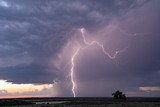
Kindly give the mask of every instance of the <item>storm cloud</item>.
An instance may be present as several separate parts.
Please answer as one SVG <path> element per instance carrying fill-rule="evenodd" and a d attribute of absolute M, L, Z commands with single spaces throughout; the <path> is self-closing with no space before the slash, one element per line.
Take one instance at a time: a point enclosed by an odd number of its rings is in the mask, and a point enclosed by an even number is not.
<path fill-rule="evenodd" d="M 1 0 L 0 3 L 0 79 L 19 84 L 26 84 L 30 83 L 35 84 L 43 84 L 52 83 L 56 81 L 57 87 L 61 92 L 60 96 L 72 96 L 71 87 L 72 85 L 69 76 L 70 68 L 70 64 L 73 48 L 76 42 L 80 43 L 83 41 L 76 36 L 81 34 L 78 30 L 82 27 L 86 29 L 86 36 L 89 38 L 98 38 L 98 41 L 104 44 L 106 50 L 112 55 L 118 50 L 126 48 L 124 52 L 118 54 L 114 61 L 105 56 L 97 46 L 90 46 L 80 52 L 76 59 L 75 71 L 74 75 L 75 75 L 77 85 L 76 90 L 77 96 L 110 96 L 114 90 L 119 89 L 126 92 L 130 96 L 135 96 L 139 95 L 144 96 L 160 96 L 160 91 L 152 92 L 143 92 L 143 90 L 139 90 L 139 87 L 159 87 L 160 85 L 160 38 L 160 27 L 159 22 L 160 16 L 160 12 L 159 0 L 151 0 L 153 1 L 145 0 L 66 0 L 62 1 L 58 0 L 47 1 L 39 0 L 35 1 L 31 0 Z"/>

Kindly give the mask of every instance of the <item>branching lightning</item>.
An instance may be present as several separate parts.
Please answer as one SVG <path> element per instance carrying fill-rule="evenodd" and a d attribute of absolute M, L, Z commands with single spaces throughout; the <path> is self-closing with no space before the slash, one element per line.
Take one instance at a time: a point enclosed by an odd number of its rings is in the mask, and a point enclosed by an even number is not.
<path fill-rule="evenodd" d="M 94 45 L 99 47 L 105 55 L 111 59 L 112 60 L 114 60 L 117 56 L 118 54 L 125 51 L 129 46 L 129 45 L 121 50 L 115 51 L 116 52 L 112 55 L 108 54 L 110 53 L 106 51 L 103 45 L 104 44 L 99 43 L 98 41 L 94 40 L 90 42 L 87 41 L 84 33 L 85 31 L 84 27 L 83 29 L 82 27 L 80 30 L 83 42 L 84 42 L 85 46 L 83 47 L 81 46 L 76 50 L 71 58 L 71 67 L 70 74 L 72 85 L 72 92 L 74 97 L 76 97 L 75 88 L 76 88 L 76 84 L 74 78 L 74 74 L 75 70 L 74 72 L 75 66 L 75 59 L 78 54 L 80 51 L 81 50 L 86 48 L 86 47 Z M 126 32 L 123 30 L 119 28 L 117 28 L 119 31 L 126 35 L 136 36 L 139 35 L 144 35 L 153 34 L 151 33 L 130 33 Z"/>
<path fill-rule="evenodd" d="M 118 51 L 117 50 L 113 56 L 112 56 L 107 52 L 105 50 L 104 46 L 97 41 L 87 42 L 86 37 L 85 39 L 84 30 L 86 29 L 83 28 L 81 29 L 80 29 L 82 34 L 83 40 L 85 44 L 85 45 L 89 45 L 90 46 L 95 44 L 96 45 L 101 48 L 103 53 L 109 57 L 111 59 L 115 59 L 115 58 L 117 55 L 119 53 L 125 50 L 125 49 Z"/>
<path fill-rule="evenodd" d="M 84 33 L 85 29 L 83 28 L 81 28 L 80 31 L 81 31 L 81 35 L 83 39 L 83 41 L 86 46 L 97 45 L 102 51 L 106 56 L 113 60 L 114 59 L 115 59 L 117 55 L 121 52 L 125 51 L 126 49 L 127 48 L 121 49 L 123 50 L 117 51 L 113 54 L 115 55 L 110 55 L 105 49 L 103 45 L 104 44 L 98 43 L 100 42 L 93 40 L 95 41 L 88 42 L 85 37 Z M 75 59 L 78 54 L 80 50 L 85 49 L 81 47 L 77 49 L 73 55 L 71 59 L 71 68 L 70 73 L 72 85 L 72 92 L 74 97 L 76 97 L 75 89 L 76 85 L 76 84 L 74 80 L 74 73 L 75 63 Z"/>

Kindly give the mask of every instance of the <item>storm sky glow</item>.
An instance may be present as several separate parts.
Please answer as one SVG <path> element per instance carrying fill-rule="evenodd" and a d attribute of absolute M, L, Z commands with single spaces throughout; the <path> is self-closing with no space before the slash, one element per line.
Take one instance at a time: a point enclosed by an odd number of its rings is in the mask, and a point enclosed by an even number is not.
<path fill-rule="evenodd" d="M 63 0 L 41 1 L 25 0 L 1 0 L 0 3 L 0 86 L 0 98 L 13 97 L 32 97 L 36 96 L 59 97 L 110 97 L 112 92 L 116 90 L 121 90 L 125 92 L 127 96 L 154 97 L 160 96 L 160 33 L 160 27 L 159 23 L 160 15 L 160 0 Z"/>
<path fill-rule="evenodd" d="M 115 55 L 114 53 L 112 57 L 107 51 L 106 53 L 104 46 L 100 43 L 98 41 L 94 40 L 90 42 L 87 42 L 84 32 L 86 31 L 84 30 L 86 29 L 82 28 L 79 30 L 81 31 L 81 35 L 83 39 L 84 44 L 87 45 L 84 47 L 78 48 L 76 51 L 73 55 L 71 59 L 71 72 L 70 76 L 71 74 L 72 88 L 72 92 L 74 97 L 76 97 L 75 89 L 76 85 L 75 81 L 74 80 L 74 70 L 75 62 L 74 61 L 76 57 L 78 54 L 78 53 L 81 49 L 85 49 L 85 47 L 88 46 L 97 45 L 102 51 L 106 56 L 113 60 L 114 60 L 119 53 L 125 51 L 126 49 L 125 47 L 124 49 L 117 51 L 115 51 Z"/>

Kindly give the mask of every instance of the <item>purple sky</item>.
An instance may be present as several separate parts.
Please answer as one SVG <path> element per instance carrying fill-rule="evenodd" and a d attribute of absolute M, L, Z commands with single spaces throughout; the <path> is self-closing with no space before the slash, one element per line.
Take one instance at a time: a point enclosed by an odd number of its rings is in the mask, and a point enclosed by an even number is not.
<path fill-rule="evenodd" d="M 80 50 L 74 59 L 74 81 L 76 85 L 74 90 L 77 97 L 107 97 L 112 95 L 110 94 L 116 90 L 121 90 L 128 96 L 137 96 L 160 97 L 160 23 L 159 25 L 160 17 L 160 0 L 62 0 L 52 0 L 48 1 L 40 0 L 1 0 L 0 3 L 0 80 L 17 85 L 24 84 L 41 85 L 52 84 L 52 87 L 46 87 L 39 91 L 37 87 L 32 91 L 27 91 L 20 93 L 11 93 L 5 88 L 0 88 L 0 96 L 24 96 L 28 95 L 32 96 L 73 96 L 72 90 L 71 71 L 73 65 L 71 61 L 75 52 L 78 48 L 82 48 Z M 96 45 L 87 46 L 84 42 L 84 40 L 80 31 L 81 28 L 85 28 L 84 33 L 86 41 L 90 43 L 93 41 L 97 41 L 98 43 L 103 44 L 105 50 L 110 56 L 114 56 L 116 51 L 120 51 L 113 60 L 106 55 L 105 55 L 101 48 Z"/>

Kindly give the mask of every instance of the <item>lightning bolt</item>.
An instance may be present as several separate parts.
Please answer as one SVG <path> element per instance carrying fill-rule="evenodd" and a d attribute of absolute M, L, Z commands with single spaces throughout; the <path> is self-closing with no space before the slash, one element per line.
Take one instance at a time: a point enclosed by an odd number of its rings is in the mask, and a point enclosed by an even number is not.
<path fill-rule="evenodd" d="M 99 47 L 105 55 L 111 59 L 112 60 L 114 60 L 119 53 L 123 52 L 128 48 L 129 48 L 130 45 L 129 45 L 124 48 L 120 50 L 114 51 L 116 52 L 112 55 L 108 54 L 110 53 L 106 51 L 103 45 L 104 44 L 99 43 L 98 41 L 94 40 L 90 42 L 87 41 L 84 33 L 85 31 L 84 27 L 83 29 L 82 27 L 80 30 L 83 41 L 85 45 L 84 47 L 81 46 L 78 48 L 77 49 L 74 53 L 71 58 L 71 65 L 70 76 L 72 84 L 72 92 L 74 97 L 76 97 L 76 91 L 75 93 L 76 83 L 74 79 L 74 74 L 75 70 L 74 72 L 75 64 L 75 59 L 80 51 L 80 50 L 84 49 L 89 46 L 95 45 Z M 115 28 L 118 30 L 122 33 L 126 35 L 134 36 L 141 35 L 145 35 L 154 34 L 152 33 L 129 33 L 119 28 Z M 160 34 L 155 34 L 158 35 Z"/>
<path fill-rule="evenodd" d="M 101 49 L 103 53 L 111 59 L 112 59 L 112 60 L 116 58 L 117 55 L 121 52 L 125 51 L 128 47 L 123 49 L 119 51 L 116 51 L 113 56 L 108 53 L 105 49 L 103 45 L 104 44 L 99 43 L 98 41 L 94 41 L 88 42 L 85 37 L 84 33 L 85 29 L 83 28 L 81 28 L 80 31 L 81 31 L 81 35 L 83 39 L 84 44 L 87 45 L 84 47 L 83 48 L 81 47 L 77 49 L 71 58 L 71 67 L 70 74 L 72 85 L 72 92 L 74 97 L 76 97 L 75 89 L 76 85 L 75 81 L 74 80 L 74 74 L 75 62 L 74 62 L 76 57 L 78 54 L 80 50 L 85 49 L 85 47 L 87 46 L 88 46 L 96 45 Z"/>
<path fill-rule="evenodd" d="M 75 87 L 76 85 L 74 81 L 74 66 L 75 66 L 74 62 L 75 58 L 77 55 L 80 49 L 79 47 L 73 55 L 71 59 L 71 66 L 72 64 L 71 69 L 71 76 L 72 88 L 73 96 L 76 97 L 75 91 Z"/>
<path fill-rule="evenodd" d="M 81 29 L 80 30 L 82 34 L 82 37 L 85 44 L 85 45 L 89 45 L 90 46 L 95 44 L 96 45 L 101 48 L 103 53 L 109 57 L 111 59 L 115 59 L 117 55 L 118 54 L 126 49 L 119 50 L 121 51 L 116 51 L 112 57 L 107 51 L 106 53 L 104 46 L 97 41 L 87 42 L 86 37 L 85 39 L 84 30 L 86 29 L 83 28 Z"/>

